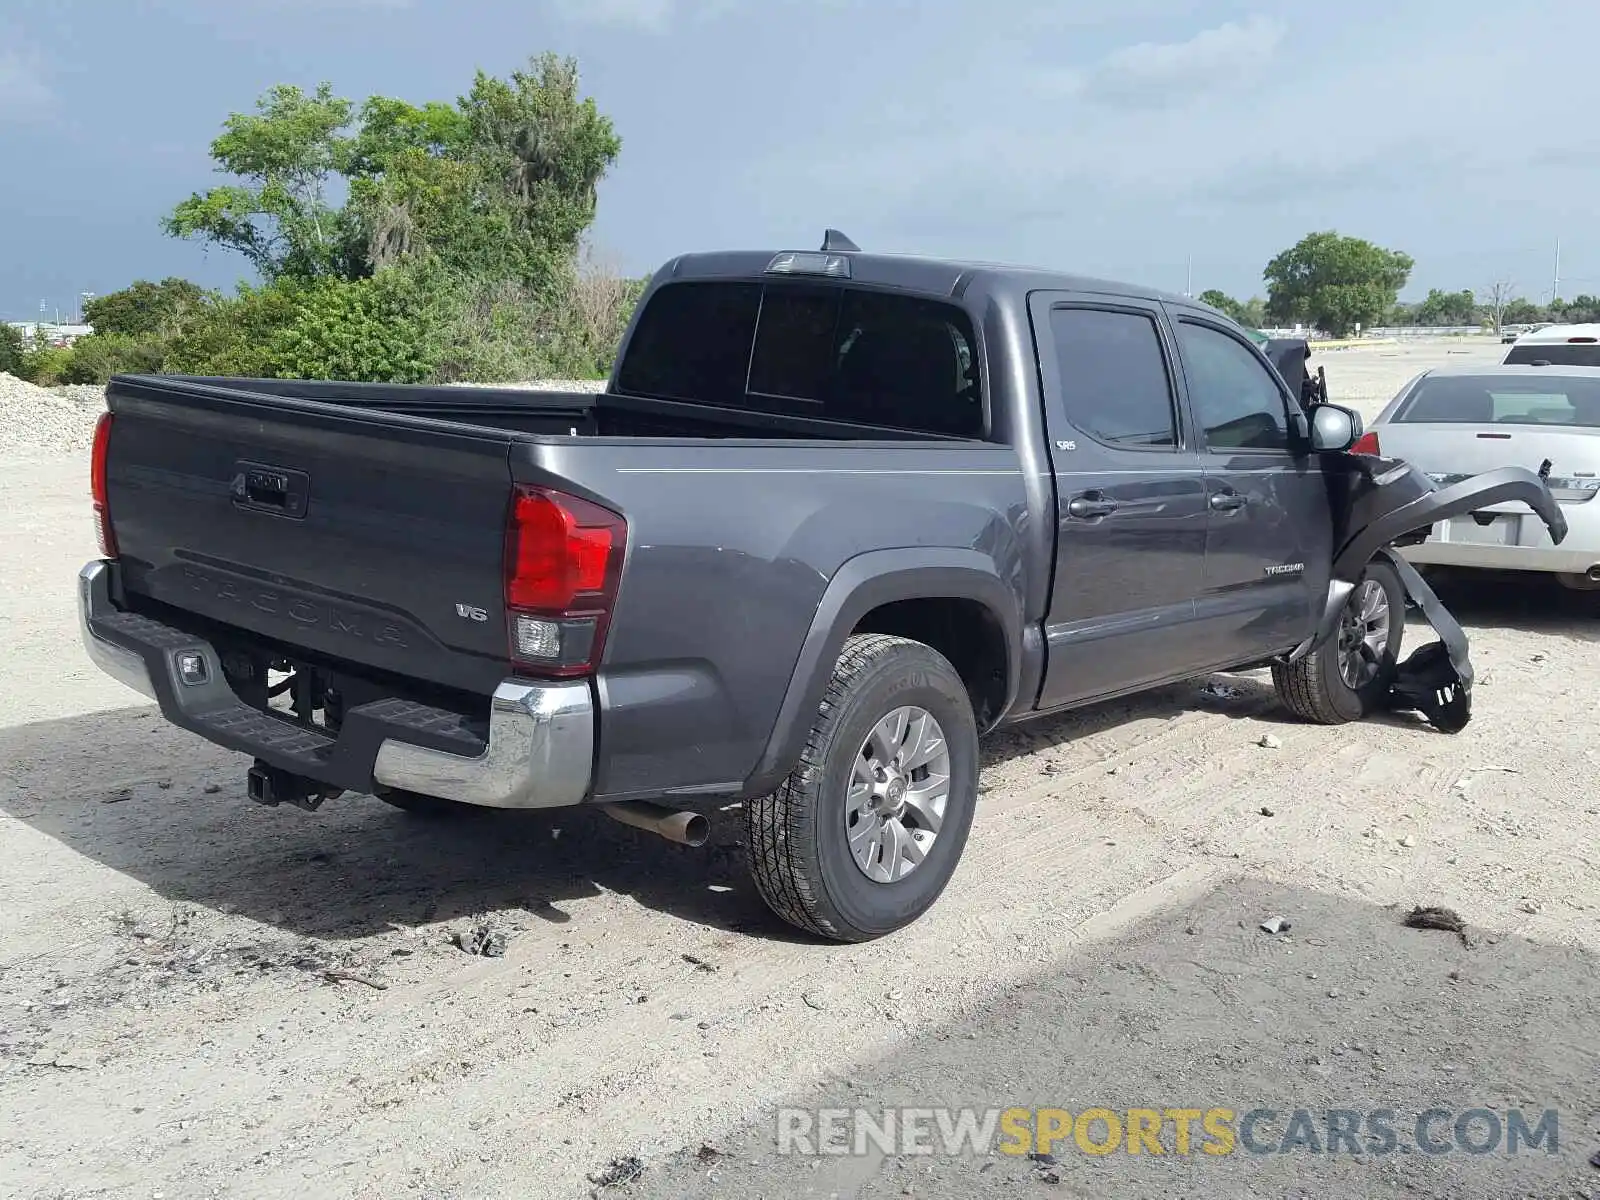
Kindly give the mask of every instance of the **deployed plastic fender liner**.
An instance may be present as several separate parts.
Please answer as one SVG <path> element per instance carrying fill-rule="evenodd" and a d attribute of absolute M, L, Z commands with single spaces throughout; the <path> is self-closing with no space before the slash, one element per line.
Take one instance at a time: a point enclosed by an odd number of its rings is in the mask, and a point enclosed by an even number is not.
<path fill-rule="evenodd" d="M 1391 546 L 1377 552 L 1389 561 L 1401 579 L 1409 600 L 1419 607 L 1440 639 L 1418 648 L 1399 665 L 1388 698 L 1390 708 L 1399 711 L 1420 711 L 1434 726 L 1447 733 L 1458 733 L 1471 719 L 1471 690 L 1474 678 L 1466 633 L 1413 566 Z"/>

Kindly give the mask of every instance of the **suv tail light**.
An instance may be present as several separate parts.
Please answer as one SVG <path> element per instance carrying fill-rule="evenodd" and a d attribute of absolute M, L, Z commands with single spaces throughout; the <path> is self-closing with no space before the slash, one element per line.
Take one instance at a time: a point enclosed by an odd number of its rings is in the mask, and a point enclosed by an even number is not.
<path fill-rule="evenodd" d="M 512 493 L 505 545 L 505 603 L 512 661 L 542 674 L 565 677 L 588 674 L 598 664 L 618 586 L 628 529 L 624 517 L 600 505 L 545 488 L 518 486 Z"/>
<path fill-rule="evenodd" d="M 1364 433 L 1351 447 L 1348 453 L 1371 456 L 1379 456 L 1381 452 L 1378 436 L 1374 430 Z"/>
<path fill-rule="evenodd" d="M 107 478 L 108 449 L 113 417 L 110 412 L 103 412 L 98 418 L 93 437 L 91 457 L 91 491 L 99 548 L 103 557 L 116 558 L 118 552 L 111 522 L 108 497 Z"/>

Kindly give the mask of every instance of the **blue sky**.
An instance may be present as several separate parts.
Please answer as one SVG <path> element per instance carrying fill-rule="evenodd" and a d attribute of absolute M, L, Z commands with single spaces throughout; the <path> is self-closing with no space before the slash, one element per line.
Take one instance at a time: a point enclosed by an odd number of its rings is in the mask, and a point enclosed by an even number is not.
<path fill-rule="evenodd" d="M 328 81 L 352 99 L 378 92 L 417 101 L 458 96 L 478 67 L 503 75 L 546 48 L 579 58 L 586 88 L 623 135 L 621 160 L 603 185 L 594 239 L 602 253 L 633 274 L 688 248 L 811 246 L 833 224 L 867 248 L 1034 263 L 1182 290 L 1192 257 L 1194 286 L 1251 295 L 1266 259 L 1311 229 L 1334 228 L 1410 252 L 1418 260 L 1409 294 L 1514 281 L 1526 295 L 1549 298 L 1555 242 L 1562 240 L 1563 294 L 1600 293 L 1600 141 L 1593 135 L 1600 8 L 1593 0 L 1458 1 L 1148 0 L 364 0 L 33 0 L 0 13 L 0 314 L 15 320 L 144 278 L 177 274 L 222 287 L 247 274 L 242 259 L 165 238 L 157 221 L 180 198 L 215 181 L 205 149 L 228 111 L 247 110 L 270 84 Z"/>

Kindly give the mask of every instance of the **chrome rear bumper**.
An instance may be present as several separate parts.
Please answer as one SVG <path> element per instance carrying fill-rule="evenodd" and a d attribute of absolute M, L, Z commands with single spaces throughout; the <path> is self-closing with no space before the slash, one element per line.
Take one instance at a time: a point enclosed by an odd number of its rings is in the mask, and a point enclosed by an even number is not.
<path fill-rule="evenodd" d="M 244 704 L 226 681 L 217 652 L 206 640 L 147 617 L 122 611 L 113 601 L 114 563 L 96 560 L 79 571 L 78 595 L 83 642 L 92 662 L 111 677 L 157 702 L 166 720 L 215 743 L 334 788 L 358 791 L 398 789 L 491 808 L 528 809 L 563 807 L 583 803 L 591 789 L 596 716 L 588 681 L 541 682 L 511 678 L 500 683 L 492 698 L 486 739 L 460 748 L 476 752 L 460 753 L 419 743 L 414 732 L 450 721 L 451 714 L 407 701 L 381 701 L 349 710 L 338 736 Z M 177 668 L 180 657 L 204 662 L 198 679 L 185 680 Z"/>

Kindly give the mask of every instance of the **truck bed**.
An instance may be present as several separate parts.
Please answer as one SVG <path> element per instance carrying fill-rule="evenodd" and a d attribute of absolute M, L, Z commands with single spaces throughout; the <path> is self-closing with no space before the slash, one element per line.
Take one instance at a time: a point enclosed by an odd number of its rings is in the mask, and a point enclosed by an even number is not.
<path fill-rule="evenodd" d="M 930 517 L 969 555 L 1004 561 L 1022 610 L 1021 538 L 1029 500 L 1015 452 L 1009 445 L 602 393 L 119 376 L 107 391 L 113 423 L 106 469 L 120 608 L 244 654 L 324 669 L 350 704 L 393 700 L 460 717 L 468 730 L 480 728 L 502 683 L 525 672 L 510 660 L 505 584 L 508 513 L 517 487 L 549 488 L 622 514 L 627 522 L 627 555 L 600 665 L 590 684 L 601 716 L 594 791 L 602 797 L 736 793 L 759 767 L 827 584 L 852 556 L 922 543 Z"/>

